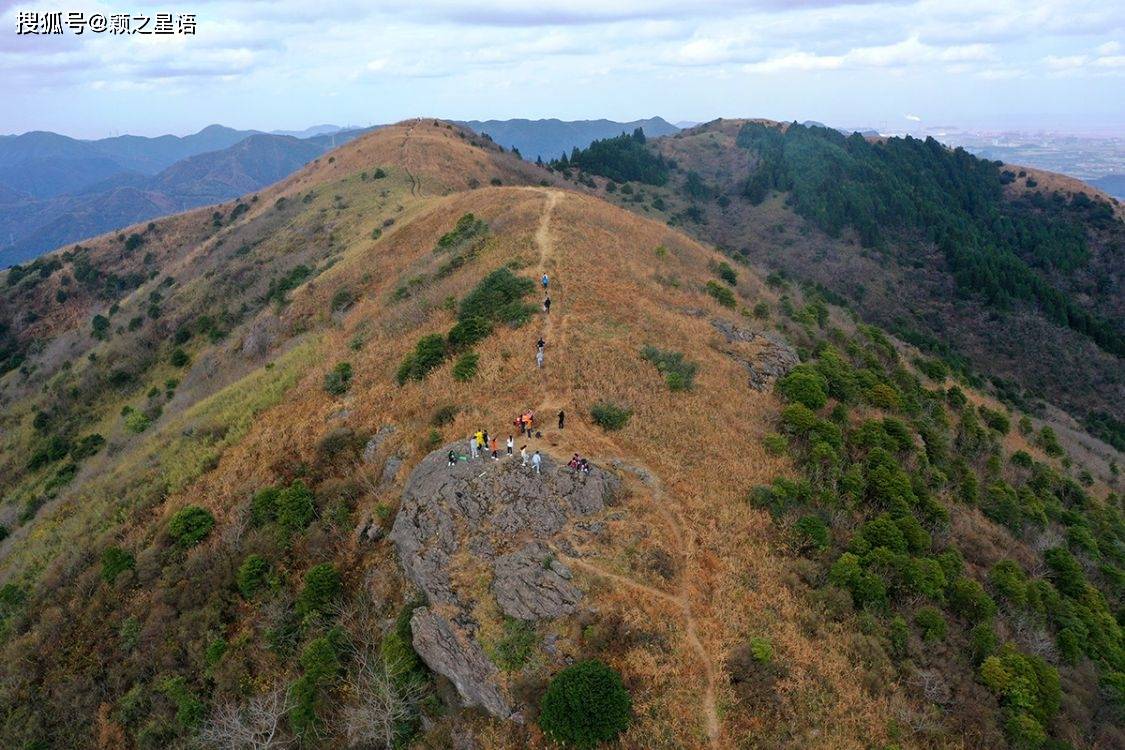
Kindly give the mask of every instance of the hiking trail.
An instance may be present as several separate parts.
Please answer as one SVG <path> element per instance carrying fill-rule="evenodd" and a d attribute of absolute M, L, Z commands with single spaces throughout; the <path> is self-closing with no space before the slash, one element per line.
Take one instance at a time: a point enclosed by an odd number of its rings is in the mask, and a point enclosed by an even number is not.
<path fill-rule="evenodd" d="M 413 121 L 407 128 L 400 146 L 402 158 L 403 169 L 409 179 L 411 196 L 419 198 L 422 194 L 420 181 L 414 175 L 407 166 L 408 159 L 407 148 L 407 144 L 418 121 Z"/>
<path fill-rule="evenodd" d="M 703 669 L 705 681 L 702 692 L 702 710 L 709 743 L 712 748 L 720 747 L 721 727 L 716 704 L 717 676 L 714 661 L 698 636 L 698 621 L 692 610 L 690 581 L 695 578 L 688 572 L 695 558 L 694 536 L 686 531 L 687 526 L 678 509 L 678 504 L 670 501 L 658 476 L 645 466 L 617 460 L 611 462 L 641 480 L 651 491 L 653 505 L 671 532 L 682 558 L 677 592 L 671 592 L 656 588 L 627 576 L 604 570 L 591 562 L 555 552 L 560 558 L 594 576 L 605 578 L 646 595 L 673 603 L 681 608 L 684 625 L 684 639 L 689 649 L 695 653 Z M 566 343 L 567 321 L 563 280 L 549 226 L 555 208 L 564 194 L 557 190 L 543 190 L 546 199 L 534 238 L 539 254 L 539 268 L 536 281 L 545 273 L 549 274 L 554 313 L 544 315 L 542 335 L 551 354 L 540 373 L 544 396 L 536 411 L 550 421 L 558 411 L 570 403 L 570 388 L 567 380 L 552 377 L 551 361 L 560 360 Z M 576 434 L 587 437 L 589 444 L 602 443 L 617 447 L 609 436 L 592 434 L 579 420 L 569 421 L 560 438 L 571 438 Z"/>

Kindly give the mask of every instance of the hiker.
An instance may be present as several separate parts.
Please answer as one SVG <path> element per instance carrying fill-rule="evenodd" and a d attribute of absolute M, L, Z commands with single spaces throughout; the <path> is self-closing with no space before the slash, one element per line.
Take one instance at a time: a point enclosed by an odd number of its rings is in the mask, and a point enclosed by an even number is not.
<path fill-rule="evenodd" d="M 536 360 L 537 368 L 542 369 L 544 362 L 544 352 L 541 348 L 537 350 L 536 356 Z"/>
<path fill-rule="evenodd" d="M 478 430 L 475 436 L 475 442 L 474 459 L 485 448 L 485 432 Z"/>
<path fill-rule="evenodd" d="M 569 461 L 567 465 L 569 468 L 577 470 L 579 467 L 580 460 L 579 455 L 580 454 L 574 453 L 571 460 Z"/>
<path fill-rule="evenodd" d="M 490 446 L 491 454 L 494 461 L 498 460 L 498 442 L 495 436 L 491 438 Z"/>
<path fill-rule="evenodd" d="M 477 438 L 475 434 L 470 435 L 469 441 L 470 455 L 470 459 L 476 460 L 477 456 Z"/>
<path fill-rule="evenodd" d="M 539 451 L 536 450 L 532 458 L 532 464 L 535 470 L 536 474 L 541 474 L 541 463 L 542 459 Z"/>
<path fill-rule="evenodd" d="M 547 273 L 543 273 L 541 280 L 541 283 L 544 290 L 548 289 L 547 288 L 549 283 L 549 279 Z"/>
<path fill-rule="evenodd" d="M 510 433 L 506 442 L 506 449 L 507 457 L 511 458 L 513 455 L 514 445 L 514 441 L 513 437 Z"/>
<path fill-rule="evenodd" d="M 483 453 L 488 451 L 490 443 L 489 433 L 485 429 L 482 433 L 482 440 L 481 444 L 482 452 L 482 456 L 483 458 Z"/>
<path fill-rule="evenodd" d="M 581 474 L 589 474 L 590 470 L 590 466 L 589 461 L 585 458 L 580 458 L 578 468 Z"/>
<path fill-rule="evenodd" d="M 448 452 L 448 466 L 452 467 L 456 465 L 457 461 L 457 456 L 456 452 L 451 448 Z"/>
<path fill-rule="evenodd" d="M 526 448 L 527 448 L 526 444 L 520 447 L 521 465 L 523 466 L 527 466 L 528 460 L 527 452 Z"/>
<path fill-rule="evenodd" d="M 525 433 L 530 437 L 532 433 L 532 428 L 534 420 L 534 416 L 533 412 L 529 410 L 523 414 L 522 418 L 525 428 Z"/>
<path fill-rule="evenodd" d="M 565 412 L 561 409 L 558 413 L 558 429 L 564 429 L 565 416 Z"/>
<path fill-rule="evenodd" d="M 545 313 L 549 315 L 551 304 L 551 300 L 549 295 L 544 298 L 543 306 Z"/>

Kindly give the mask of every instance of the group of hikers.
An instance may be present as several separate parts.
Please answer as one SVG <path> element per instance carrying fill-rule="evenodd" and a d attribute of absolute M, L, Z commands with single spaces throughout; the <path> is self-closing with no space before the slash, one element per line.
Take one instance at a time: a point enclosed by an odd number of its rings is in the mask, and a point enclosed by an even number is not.
<path fill-rule="evenodd" d="M 480 429 L 468 437 L 469 451 L 467 458 L 452 447 L 448 452 L 448 465 L 452 467 L 462 460 L 474 460 L 490 456 L 495 462 L 500 460 L 500 442 L 497 435 L 490 435 L 486 430 Z M 542 438 L 542 433 L 535 429 L 537 425 L 535 413 L 529 409 L 519 414 L 512 423 L 521 437 L 533 438 Z M 531 466 L 537 474 L 541 473 L 542 456 L 538 449 L 529 456 L 526 444 L 520 446 L 519 451 L 522 466 Z M 590 468 L 589 461 L 575 453 L 567 466 L 580 473 L 589 474 Z M 549 276 L 544 272 L 540 281 L 546 296 L 543 303 L 544 314 L 549 314 L 551 303 L 550 296 L 546 291 L 549 285 Z M 538 369 L 543 367 L 544 353 L 546 343 L 541 335 L 536 346 L 536 361 Z M 515 454 L 515 436 L 509 433 L 504 444 L 506 458 L 513 458 Z M 565 411 L 560 409 L 557 415 L 557 425 L 560 430 L 565 428 Z"/>

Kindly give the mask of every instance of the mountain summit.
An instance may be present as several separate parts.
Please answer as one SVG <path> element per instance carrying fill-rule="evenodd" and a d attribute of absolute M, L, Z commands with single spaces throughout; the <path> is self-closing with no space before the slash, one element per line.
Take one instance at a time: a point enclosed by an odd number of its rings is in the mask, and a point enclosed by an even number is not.
<path fill-rule="evenodd" d="M 1115 619 L 1124 535 L 1115 467 L 1089 458 L 1055 423 L 1013 412 L 934 360 L 795 284 L 773 280 L 660 220 L 619 207 L 453 123 L 420 118 L 364 134 L 261 192 L 80 242 L 0 275 L 0 475 L 4 540 L 0 542 L 1 736 L 4 746 L 121 747 L 547 747 L 617 740 L 623 747 L 991 747 L 1045 737 L 1089 747 L 1118 744 L 1122 634 Z"/>

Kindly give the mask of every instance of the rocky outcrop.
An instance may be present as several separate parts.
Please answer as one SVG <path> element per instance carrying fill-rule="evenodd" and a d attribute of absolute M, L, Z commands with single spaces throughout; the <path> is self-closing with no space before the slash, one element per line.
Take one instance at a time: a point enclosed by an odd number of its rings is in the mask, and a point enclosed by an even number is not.
<path fill-rule="evenodd" d="M 480 706 L 497 717 L 511 718 L 518 712 L 503 687 L 499 674 L 478 638 L 482 624 L 475 619 L 480 596 L 492 596 L 499 611 L 506 616 L 531 621 L 564 617 L 577 611 L 583 594 L 570 580 L 572 572 L 552 554 L 552 549 L 575 550 L 575 543 L 593 538 L 591 532 L 581 527 L 581 520 L 600 513 L 612 502 L 619 483 L 615 476 L 595 466 L 588 475 L 581 475 L 545 456 L 540 475 L 517 459 L 464 461 L 448 467 L 446 446 L 424 457 L 406 480 L 402 502 L 390 536 L 407 577 L 426 596 L 427 606 L 415 610 L 412 621 L 414 648 L 430 668 L 452 680 L 466 706 Z M 488 580 L 487 593 L 477 584 L 484 575 Z"/>
<path fill-rule="evenodd" d="M 729 346 L 727 353 L 742 363 L 748 370 L 748 384 L 757 391 L 767 391 L 777 379 L 783 376 L 799 363 L 799 357 L 796 351 L 783 336 L 774 331 L 756 331 L 744 328 L 722 319 L 713 319 L 712 325 L 726 340 Z M 745 343 L 751 346 L 738 346 Z"/>

